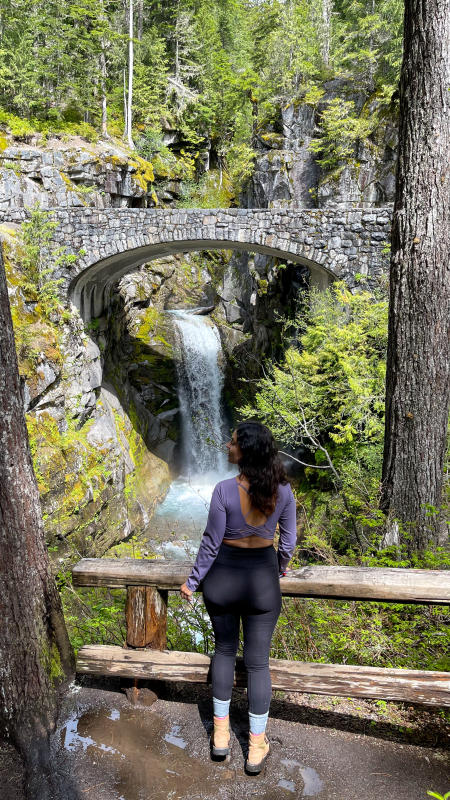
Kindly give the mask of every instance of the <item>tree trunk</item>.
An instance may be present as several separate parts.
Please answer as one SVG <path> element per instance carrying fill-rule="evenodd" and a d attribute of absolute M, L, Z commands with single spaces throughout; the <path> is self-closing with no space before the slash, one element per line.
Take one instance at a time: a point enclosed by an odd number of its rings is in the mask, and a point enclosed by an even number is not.
<path fill-rule="evenodd" d="M 449 377 L 449 310 L 450 288 L 449 257 L 450 137 L 448 88 L 450 81 L 450 5 L 442 0 L 406 0 L 404 24 L 404 52 L 400 86 L 400 125 L 396 191 L 392 235 L 389 325 L 386 388 L 386 420 L 381 507 L 387 515 L 387 533 L 395 535 L 396 520 L 400 523 L 410 549 L 422 548 L 439 536 L 445 447 L 450 394 Z"/>
<path fill-rule="evenodd" d="M 75 664 L 64 621 L 59 595 L 51 570 L 45 542 L 38 490 L 33 471 L 26 427 L 5 273 L 0 249 L 0 415 L 0 682 L 0 733 L 14 743 L 24 759 L 27 778 L 27 797 L 42 800 L 59 797 L 55 773 L 50 764 L 49 736 L 56 719 L 58 685 L 73 675 Z"/>
<path fill-rule="evenodd" d="M 109 138 L 107 127 L 107 102 L 106 87 L 107 71 L 105 49 L 105 42 L 103 41 L 101 46 L 100 59 L 101 85 L 102 110 L 101 127 L 101 131 L 103 138 Z"/>
<path fill-rule="evenodd" d="M 143 0 L 138 0 L 138 9 L 137 32 L 137 37 L 139 42 L 143 41 L 142 40 L 143 32 Z"/>
<path fill-rule="evenodd" d="M 133 63 L 134 59 L 133 36 L 133 0 L 129 0 L 129 36 L 128 59 L 128 92 L 127 103 L 126 126 L 126 139 L 131 149 L 134 149 L 134 144 L 132 138 L 132 107 L 133 85 L 133 71 L 134 67 Z"/>
<path fill-rule="evenodd" d="M 124 68 L 123 73 L 123 100 L 124 122 L 124 137 L 126 140 L 128 131 L 127 112 L 128 107 L 127 102 L 126 78 L 126 71 Z"/>
<path fill-rule="evenodd" d="M 330 42 L 331 34 L 331 22 L 332 0 L 322 0 L 322 56 L 324 64 L 328 67 L 329 63 Z"/>

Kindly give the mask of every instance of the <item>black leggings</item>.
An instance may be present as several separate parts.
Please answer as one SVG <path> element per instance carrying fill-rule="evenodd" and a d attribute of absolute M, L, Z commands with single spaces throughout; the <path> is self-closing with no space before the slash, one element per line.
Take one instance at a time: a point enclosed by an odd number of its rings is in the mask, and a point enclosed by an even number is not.
<path fill-rule="evenodd" d="M 233 685 L 235 662 L 239 641 L 239 624 L 242 616 L 244 641 L 244 661 L 248 678 L 248 693 L 249 711 L 255 714 L 263 714 L 268 711 L 271 697 L 271 682 L 269 668 L 269 654 L 272 635 L 281 609 L 281 596 L 277 555 L 272 546 L 260 548 L 240 548 L 222 543 L 216 560 L 204 579 L 202 587 L 205 605 L 211 620 L 215 636 L 215 652 L 212 662 L 212 688 L 214 697 L 221 700 L 230 700 Z"/>

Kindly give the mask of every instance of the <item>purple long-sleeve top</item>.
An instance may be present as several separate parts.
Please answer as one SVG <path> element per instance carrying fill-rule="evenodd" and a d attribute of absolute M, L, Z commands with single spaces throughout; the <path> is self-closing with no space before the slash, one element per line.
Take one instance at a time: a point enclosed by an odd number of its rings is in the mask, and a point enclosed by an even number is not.
<path fill-rule="evenodd" d="M 295 500 L 290 485 L 279 484 L 275 509 L 262 525 L 253 526 L 246 522 L 241 507 L 238 483 L 235 478 L 220 481 L 214 488 L 211 500 L 208 518 L 195 563 L 186 582 L 187 587 L 192 591 L 196 590 L 214 562 L 223 539 L 239 539 L 250 535 L 254 535 L 273 540 L 277 523 L 279 528 L 278 560 L 280 571 L 285 570 L 292 556 L 296 541 L 296 511 Z"/>

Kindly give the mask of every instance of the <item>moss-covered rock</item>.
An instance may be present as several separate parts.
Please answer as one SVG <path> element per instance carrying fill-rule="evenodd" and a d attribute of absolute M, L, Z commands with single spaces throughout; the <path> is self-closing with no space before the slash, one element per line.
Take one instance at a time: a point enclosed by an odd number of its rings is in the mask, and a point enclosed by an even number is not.
<path fill-rule="evenodd" d="M 28 274 L 22 268 L 27 256 L 18 228 L 2 228 L 0 232 L 7 275 L 20 372 L 23 379 L 29 439 L 40 496 L 47 541 L 61 555 L 76 553 L 86 556 L 101 556 L 109 547 L 135 533 L 144 532 L 157 500 L 163 497 L 169 484 L 169 472 L 167 464 L 147 449 L 142 433 L 139 413 L 134 413 L 133 420 L 128 417 L 112 387 L 100 388 L 102 376 L 99 349 L 84 332 L 81 320 L 62 309 L 58 315 L 49 314 Z"/>

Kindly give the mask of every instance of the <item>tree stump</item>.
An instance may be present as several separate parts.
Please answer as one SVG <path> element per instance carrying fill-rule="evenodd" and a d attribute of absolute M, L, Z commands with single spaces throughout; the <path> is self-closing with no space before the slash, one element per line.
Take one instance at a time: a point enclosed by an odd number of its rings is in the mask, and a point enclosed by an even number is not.
<path fill-rule="evenodd" d="M 146 586 L 127 586 L 126 614 L 127 634 L 127 647 L 142 648 L 148 647 L 153 649 L 162 650 L 166 649 L 167 641 L 166 635 L 168 591 Z"/>

